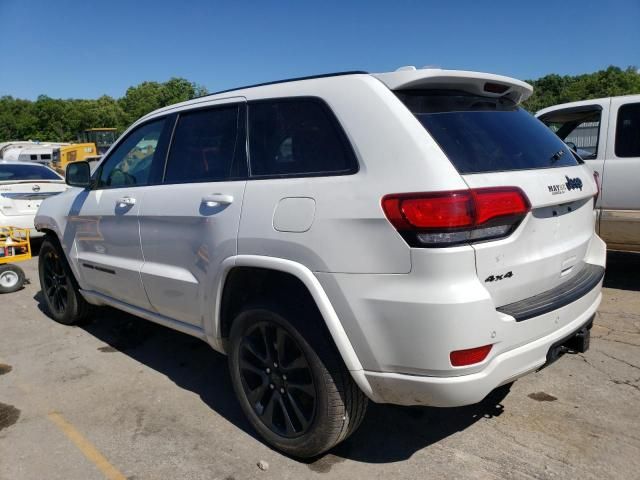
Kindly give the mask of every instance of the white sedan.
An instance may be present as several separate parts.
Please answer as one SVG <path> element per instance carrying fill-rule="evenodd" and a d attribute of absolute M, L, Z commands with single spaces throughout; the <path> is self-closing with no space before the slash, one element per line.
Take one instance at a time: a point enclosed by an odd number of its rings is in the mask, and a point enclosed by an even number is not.
<path fill-rule="evenodd" d="M 34 227 L 34 217 L 43 199 L 65 191 L 67 187 L 63 177 L 50 168 L 40 164 L 26 162 L 0 162 L 0 226 L 7 226 L 30 229 L 31 236 L 42 236 Z"/>

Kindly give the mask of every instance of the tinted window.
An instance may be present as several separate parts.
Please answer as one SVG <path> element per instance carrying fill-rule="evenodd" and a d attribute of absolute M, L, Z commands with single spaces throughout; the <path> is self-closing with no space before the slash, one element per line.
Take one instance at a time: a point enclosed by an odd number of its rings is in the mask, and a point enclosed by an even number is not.
<path fill-rule="evenodd" d="M 640 103 L 624 105 L 620 107 L 618 112 L 615 145 L 615 153 L 617 157 L 640 157 Z"/>
<path fill-rule="evenodd" d="M 259 176 L 270 175 L 295 175 L 352 173 L 358 169 L 352 150 L 334 116 L 322 102 L 312 99 L 296 99 L 259 102 L 251 104 L 249 108 L 249 126 L 251 174 Z"/>
<path fill-rule="evenodd" d="M 116 147 L 106 160 L 101 172 L 100 181 L 100 186 L 107 187 L 139 186 L 148 184 L 152 164 L 163 128 L 164 119 L 143 125 L 129 134 L 125 140 Z"/>
<path fill-rule="evenodd" d="M 399 97 L 415 115 L 436 141 L 452 163 L 460 173 L 472 173 L 560 167 L 577 165 L 578 162 L 567 146 L 542 123 L 508 99 L 504 98 L 491 98 L 447 91 L 408 91 L 398 93 Z"/>
<path fill-rule="evenodd" d="M 0 181 L 13 181 L 36 180 L 61 180 L 61 177 L 48 168 L 39 166 L 31 165 L 0 164 Z"/>
<path fill-rule="evenodd" d="M 245 149 L 239 140 L 239 118 L 240 106 L 232 106 L 180 114 L 173 138 L 165 175 L 165 183 L 176 183 L 218 181 L 241 178 L 246 175 Z"/>

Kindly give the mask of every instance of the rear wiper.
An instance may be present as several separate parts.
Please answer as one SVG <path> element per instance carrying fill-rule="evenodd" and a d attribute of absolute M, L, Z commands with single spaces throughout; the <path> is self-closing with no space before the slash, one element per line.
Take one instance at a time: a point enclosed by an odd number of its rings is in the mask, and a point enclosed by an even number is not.
<path fill-rule="evenodd" d="M 551 156 L 550 161 L 551 163 L 555 163 L 556 162 L 565 154 L 564 150 L 559 150 Z"/>

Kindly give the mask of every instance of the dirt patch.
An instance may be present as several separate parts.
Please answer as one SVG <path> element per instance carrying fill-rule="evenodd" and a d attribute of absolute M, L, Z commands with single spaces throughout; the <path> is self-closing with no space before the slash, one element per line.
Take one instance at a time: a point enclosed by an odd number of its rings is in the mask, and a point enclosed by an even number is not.
<path fill-rule="evenodd" d="M 3 375 L 8 373 L 12 370 L 12 366 L 5 364 L 0 363 L 0 375 Z"/>
<path fill-rule="evenodd" d="M 20 410 L 11 405 L 0 403 L 0 431 L 16 423 L 20 415 Z"/>
<path fill-rule="evenodd" d="M 542 402 L 549 402 L 557 400 L 557 397 L 551 395 L 544 392 L 535 392 L 537 393 L 532 393 L 528 395 L 528 397 L 534 400 Z"/>

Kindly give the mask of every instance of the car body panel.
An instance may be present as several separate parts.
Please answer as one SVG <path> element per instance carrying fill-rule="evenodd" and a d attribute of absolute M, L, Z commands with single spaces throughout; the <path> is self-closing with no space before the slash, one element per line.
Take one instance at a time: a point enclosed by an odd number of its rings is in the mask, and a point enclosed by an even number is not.
<path fill-rule="evenodd" d="M 531 210 L 514 233 L 504 239 L 474 244 L 478 277 L 490 293 L 496 306 L 500 306 L 530 297 L 554 287 L 577 274 L 593 235 L 595 218 L 593 210 L 593 200 L 597 189 L 591 171 L 583 165 L 571 167 L 554 168 L 531 171 L 517 171 L 464 175 L 465 180 L 472 189 L 494 186 L 515 186 L 521 188 L 531 204 Z M 569 189 L 566 185 L 570 179 L 579 179 L 581 187 Z"/>
<path fill-rule="evenodd" d="M 140 270 L 144 262 L 140 241 L 138 213 L 143 199 L 141 188 L 119 188 L 89 191 L 74 215 L 69 216 L 69 221 L 73 226 L 78 268 L 82 275 L 84 288 L 108 295 L 135 306 L 143 308 L 151 308 L 140 277 Z M 136 203 L 130 206 L 120 202 L 125 198 L 135 199 Z"/>
<path fill-rule="evenodd" d="M 154 310 L 168 317 L 203 328 L 204 319 L 214 301 L 212 285 L 225 258 L 236 256 L 237 250 L 237 235 L 246 181 L 223 182 L 152 186 L 145 189 L 143 202 L 139 213 L 142 248 L 144 259 L 140 272 L 144 286 Z M 233 198 L 232 203 L 225 205 L 207 206 L 203 201 L 204 196 L 220 192 Z"/>

